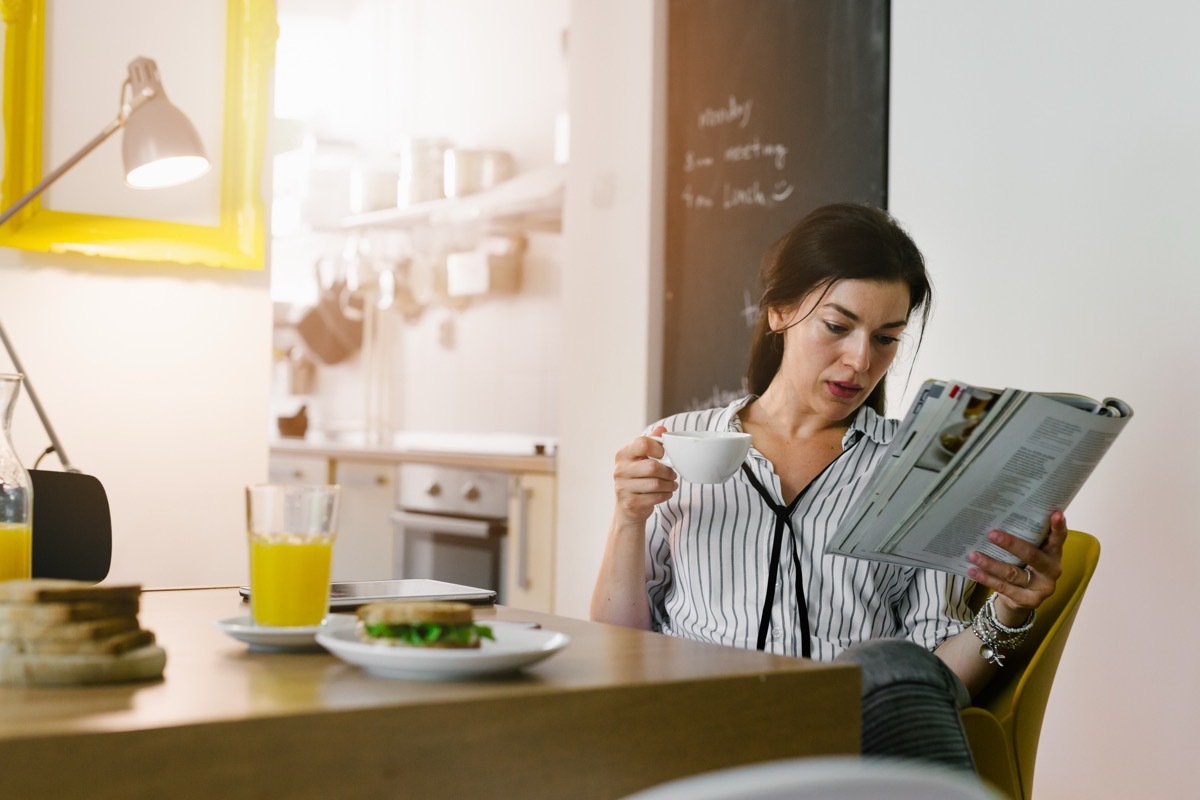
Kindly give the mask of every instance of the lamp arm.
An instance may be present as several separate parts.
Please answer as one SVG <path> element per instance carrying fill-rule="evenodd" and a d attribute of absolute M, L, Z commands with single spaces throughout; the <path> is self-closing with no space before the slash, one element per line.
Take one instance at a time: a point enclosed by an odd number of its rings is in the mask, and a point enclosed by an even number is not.
<path fill-rule="evenodd" d="M 23 382 L 28 395 L 49 438 L 53 449 L 57 455 L 64 469 L 68 472 L 78 472 L 80 471 L 71 465 L 32 385 L 29 381 L 1 323 L 0 326 L 0 342 L 2 342 L 15 370 L 25 376 Z"/>
<path fill-rule="evenodd" d="M 112 135 L 124 125 L 127 117 L 123 114 L 110 122 L 104 129 L 61 165 L 47 175 L 36 185 L 22 196 L 10 207 L 0 214 L 0 225 L 5 223 L 25 206 L 43 192 L 60 177 Z"/>

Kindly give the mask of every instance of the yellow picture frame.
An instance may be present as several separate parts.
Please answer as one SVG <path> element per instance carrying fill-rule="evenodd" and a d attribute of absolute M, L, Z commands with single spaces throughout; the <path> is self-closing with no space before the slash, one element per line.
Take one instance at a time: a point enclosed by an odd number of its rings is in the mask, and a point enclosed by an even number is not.
<path fill-rule="evenodd" d="M 215 226 L 79 213 L 43 208 L 36 198 L 0 228 L 0 246 L 55 253 L 74 253 L 111 258 L 192 264 L 243 269 L 264 269 L 266 254 L 266 209 L 262 192 L 262 170 L 270 116 L 270 79 L 278 30 L 274 0 L 227 0 L 225 87 L 223 105 L 219 217 Z M 4 176 L 0 186 L 0 208 L 7 208 L 37 184 L 52 165 L 42 165 L 45 56 L 45 0 L 0 0 L 5 29 L 3 121 L 5 128 Z"/>

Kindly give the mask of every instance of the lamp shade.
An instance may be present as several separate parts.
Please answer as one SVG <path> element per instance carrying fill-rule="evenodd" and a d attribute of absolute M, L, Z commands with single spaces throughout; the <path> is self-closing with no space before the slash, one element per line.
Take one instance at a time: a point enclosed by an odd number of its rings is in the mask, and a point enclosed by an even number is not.
<path fill-rule="evenodd" d="M 157 67 L 150 58 L 138 58 L 129 64 L 129 82 L 134 100 L 124 125 L 123 144 L 123 158 L 127 184 L 135 188 L 156 188 L 176 185 L 195 179 L 208 172 L 210 165 L 197 131 L 185 115 L 169 101 L 159 79 Z"/>

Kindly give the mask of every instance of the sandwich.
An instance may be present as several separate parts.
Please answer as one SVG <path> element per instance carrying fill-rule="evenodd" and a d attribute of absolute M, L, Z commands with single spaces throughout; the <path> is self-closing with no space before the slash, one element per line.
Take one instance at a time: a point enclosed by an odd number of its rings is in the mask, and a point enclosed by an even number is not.
<path fill-rule="evenodd" d="M 445 601 L 387 601 L 366 604 L 358 609 L 358 635 L 361 640 L 381 645 L 435 648 L 479 648 L 483 639 L 495 639 L 490 627 L 475 624 L 472 607 L 466 603 Z"/>

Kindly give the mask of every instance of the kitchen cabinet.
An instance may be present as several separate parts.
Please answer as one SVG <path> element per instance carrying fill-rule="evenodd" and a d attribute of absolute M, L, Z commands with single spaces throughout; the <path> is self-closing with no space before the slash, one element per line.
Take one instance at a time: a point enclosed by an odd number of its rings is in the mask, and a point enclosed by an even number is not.
<path fill-rule="evenodd" d="M 292 456 L 272 456 L 268 462 L 269 478 L 270 483 L 295 484 L 322 484 L 332 482 L 328 473 L 326 460 L 320 457 Z"/>
<path fill-rule="evenodd" d="M 508 555 L 505 578 L 506 604 L 513 607 L 549 613 L 553 611 L 554 591 L 556 480 L 553 474 L 522 473 L 513 477 L 510 501 L 508 536 Z"/>
<path fill-rule="evenodd" d="M 337 580 L 369 580 L 390 578 L 394 556 L 393 551 L 394 536 L 390 518 L 395 502 L 395 471 L 382 465 L 338 461 L 335 471 L 336 482 L 343 487 L 340 533 L 335 548 L 332 579 Z"/>
<path fill-rule="evenodd" d="M 370 580 L 390 578 L 393 560 L 393 534 L 389 516 L 394 506 L 394 470 L 379 464 L 340 461 L 332 462 L 317 456 L 283 456 L 273 455 L 270 460 L 269 472 L 272 483 L 337 483 L 343 487 L 339 516 L 339 530 L 334 549 L 331 579 L 336 580 Z"/>

